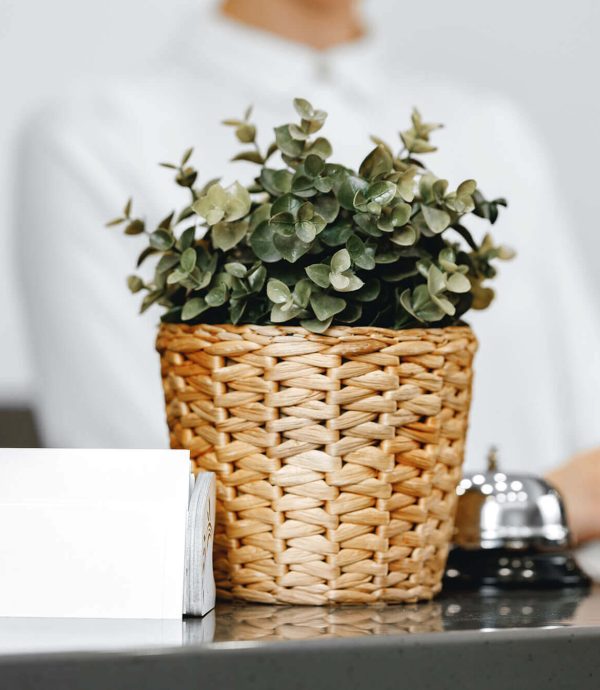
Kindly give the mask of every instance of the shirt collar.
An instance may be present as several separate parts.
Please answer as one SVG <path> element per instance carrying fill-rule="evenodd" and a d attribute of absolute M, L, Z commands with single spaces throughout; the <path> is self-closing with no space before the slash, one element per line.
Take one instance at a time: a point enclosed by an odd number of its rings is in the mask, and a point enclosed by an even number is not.
<path fill-rule="evenodd" d="M 235 79 L 236 83 L 252 83 L 258 89 L 277 95 L 287 94 L 296 86 L 300 87 L 316 82 L 329 83 L 339 89 L 347 89 L 367 98 L 379 90 L 381 66 L 383 58 L 370 26 L 363 38 L 323 51 L 317 50 L 307 45 L 287 40 L 272 33 L 237 22 L 224 16 L 213 6 L 190 18 L 188 40 L 184 42 L 183 56 L 191 69 L 212 70 Z"/>

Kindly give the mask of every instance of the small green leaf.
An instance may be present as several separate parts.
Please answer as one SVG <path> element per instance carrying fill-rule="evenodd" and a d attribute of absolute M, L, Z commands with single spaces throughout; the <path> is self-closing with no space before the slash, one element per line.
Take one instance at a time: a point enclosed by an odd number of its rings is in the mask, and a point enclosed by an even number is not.
<path fill-rule="evenodd" d="M 305 268 L 306 273 L 313 282 L 320 287 L 325 288 L 329 287 L 330 283 L 329 277 L 330 269 L 326 264 L 313 264 Z"/>
<path fill-rule="evenodd" d="M 193 246 L 195 238 L 195 232 L 196 228 L 193 226 L 186 229 L 181 235 L 177 243 L 181 251 L 184 251 L 189 248 Z"/>
<path fill-rule="evenodd" d="M 412 212 L 412 208 L 410 204 L 404 203 L 402 202 L 395 206 L 392 212 L 392 222 L 395 227 L 399 227 L 405 225 L 410 219 Z"/>
<path fill-rule="evenodd" d="M 169 232 L 161 229 L 162 230 L 157 230 L 150 234 L 149 242 L 152 247 L 160 251 L 166 251 L 170 249 L 175 243 L 175 239 L 173 235 Z"/>
<path fill-rule="evenodd" d="M 178 265 L 180 261 L 180 254 L 170 253 L 169 254 L 165 254 L 161 257 L 156 266 L 156 271 L 160 273 L 166 272 Z"/>
<path fill-rule="evenodd" d="M 417 241 L 418 234 L 414 227 L 409 225 L 395 231 L 391 236 L 390 241 L 398 245 L 403 246 L 412 246 Z"/>
<path fill-rule="evenodd" d="M 300 258 L 310 249 L 310 244 L 304 242 L 295 235 L 288 237 L 276 233 L 273 237 L 273 243 L 284 259 L 291 263 L 295 263 Z"/>
<path fill-rule="evenodd" d="M 254 142 L 256 135 L 256 128 L 252 125 L 248 123 L 244 123 L 237 127 L 235 133 L 238 140 L 242 143 L 250 143 Z"/>
<path fill-rule="evenodd" d="M 309 148 L 308 151 L 312 154 L 316 155 L 325 160 L 332 155 L 332 147 L 329 141 L 322 137 L 318 137 Z"/>
<path fill-rule="evenodd" d="M 224 270 L 229 274 L 237 278 L 244 278 L 247 273 L 247 268 L 243 264 L 236 262 L 232 262 L 224 265 Z"/>
<path fill-rule="evenodd" d="M 158 301 L 162 295 L 162 290 L 154 290 L 147 293 L 145 297 L 143 298 L 140 309 L 140 313 L 144 313 L 147 309 Z"/>
<path fill-rule="evenodd" d="M 295 217 L 298 211 L 304 202 L 292 194 L 285 194 L 276 200 L 272 205 L 271 212 L 272 217 L 282 213 L 288 213 Z"/>
<path fill-rule="evenodd" d="M 139 277 L 134 275 L 130 275 L 127 279 L 127 285 L 129 289 L 132 293 L 136 293 L 140 291 L 144 286 L 143 280 Z"/>
<path fill-rule="evenodd" d="M 186 302 L 183 308 L 181 316 L 183 321 L 187 321 L 195 318 L 208 309 L 208 306 L 204 298 L 200 297 L 195 297 Z"/>
<path fill-rule="evenodd" d="M 319 240 L 329 247 L 333 247 L 343 245 L 352 234 L 354 232 L 351 224 L 345 221 L 328 227 L 321 232 L 319 236 Z"/>
<path fill-rule="evenodd" d="M 177 269 L 168 274 L 167 279 L 167 285 L 174 285 L 186 280 L 190 277 L 187 273 Z"/>
<path fill-rule="evenodd" d="M 263 287 L 266 280 L 267 275 L 267 271 L 264 265 L 259 265 L 258 267 L 250 272 L 247 277 L 247 281 L 251 291 L 257 293 L 261 291 Z"/>
<path fill-rule="evenodd" d="M 352 175 L 347 175 L 339 190 L 338 199 L 343 208 L 350 210 L 354 210 L 354 199 L 358 190 L 365 190 L 368 185 L 363 179 Z"/>
<path fill-rule="evenodd" d="M 376 279 L 372 279 L 367 281 L 364 286 L 354 293 L 354 298 L 362 302 L 370 302 L 375 300 L 379 296 L 381 288 L 380 280 Z"/>
<path fill-rule="evenodd" d="M 348 250 L 345 248 L 336 252 L 333 256 L 331 260 L 331 271 L 335 273 L 341 273 L 347 270 L 351 267 L 351 259 Z"/>
<path fill-rule="evenodd" d="M 142 234 L 145 229 L 145 225 L 143 221 L 138 219 L 134 219 L 126 227 L 124 231 L 125 235 L 135 235 Z"/>
<path fill-rule="evenodd" d="M 289 321 L 297 317 L 303 310 L 300 306 L 292 305 L 288 308 L 282 307 L 281 305 L 275 304 L 271 310 L 270 318 L 273 323 L 280 323 Z"/>
<path fill-rule="evenodd" d="M 282 281 L 275 279 L 270 279 L 267 284 L 267 297 L 275 304 L 285 304 L 291 300 L 291 294 L 289 289 Z"/>
<path fill-rule="evenodd" d="M 308 330 L 315 333 L 322 333 L 326 331 L 330 326 L 332 322 L 332 317 L 331 317 L 322 321 L 317 319 L 306 319 L 301 321 L 301 325 Z"/>
<path fill-rule="evenodd" d="M 303 279 L 298 282 L 294 290 L 293 297 L 295 303 L 304 309 L 308 306 L 311 293 L 312 293 L 312 285 L 309 279 Z"/>
<path fill-rule="evenodd" d="M 354 234 L 349 237 L 346 243 L 346 248 L 352 260 L 355 260 L 360 257 L 365 253 L 366 246 L 363 242 L 358 235 Z"/>
<path fill-rule="evenodd" d="M 339 313 L 346 307 L 346 302 L 344 299 L 323 293 L 318 293 L 311 295 L 310 304 L 316 316 L 319 321 L 325 321 Z"/>
<path fill-rule="evenodd" d="M 211 231 L 212 242 L 214 247 L 223 251 L 228 251 L 237 245 L 246 234 L 249 226 L 248 221 L 241 221 L 237 222 L 221 222 L 214 225 Z"/>
<path fill-rule="evenodd" d="M 477 188 L 477 184 L 475 180 L 469 179 L 464 181 L 458 186 L 457 191 L 457 196 L 461 197 L 462 196 L 472 196 Z"/>
<path fill-rule="evenodd" d="M 359 169 L 359 174 L 368 179 L 374 179 L 391 171 L 393 166 L 393 160 L 388 148 L 382 145 L 378 145 L 375 149 L 373 149 L 363 161 Z"/>
<path fill-rule="evenodd" d="M 377 181 L 370 185 L 365 192 L 366 197 L 371 201 L 381 206 L 387 205 L 395 196 L 397 192 L 397 187 L 395 183 L 388 181 Z"/>
<path fill-rule="evenodd" d="M 340 205 L 335 196 L 331 195 L 317 196 L 312 202 L 315 212 L 324 219 L 327 223 L 332 223 L 337 217 L 340 209 Z"/>
<path fill-rule="evenodd" d="M 315 177 L 320 174 L 324 167 L 324 162 L 322 158 L 317 155 L 313 154 L 309 154 L 305 160 L 304 165 L 305 170 L 308 175 L 312 177 Z"/>
<path fill-rule="evenodd" d="M 273 232 L 268 222 L 262 222 L 254 231 L 250 238 L 250 244 L 256 256 L 263 261 L 267 263 L 272 263 L 282 260 L 282 254 L 275 246 L 273 240 Z"/>
<path fill-rule="evenodd" d="M 427 225 L 435 234 L 439 234 L 448 227 L 451 221 L 450 215 L 445 211 L 434 207 L 422 206 L 421 209 L 423 216 Z"/>
<path fill-rule="evenodd" d="M 414 166 L 412 166 L 402 174 L 398 184 L 398 190 L 401 197 L 407 202 L 412 202 L 415 196 L 414 187 L 414 179 L 418 169 Z"/>
<path fill-rule="evenodd" d="M 275 128 L 275 136 L 277 147 L 285 154 L 293 158 L 297 158 L 302 154 L 304 147 L 304 143 L 294 139 L 290 133 L 288 125 L 283 125 Z"/>
<path fill-rule="evenodd" d="M 363 287 L 364 283 L 360 278 L 351 272 L 347 272 L 346 274 L 332 274 L 330 277 L 332 284 L 338 292 L 353 292 L 358 290 Z M 346 279 L 344 286 L 338 286 L 337 280 L 342 277 Z"/>
<path fill-rule="evenodd" d="M 438 294 L 445 290 L 447 286 L 445 277 L 438 267 L 432 264 L 429 268 L 428 273 L 428 281 L 427 285 L 430 295 L 433 296 Z"/>
<path fill-rule="evenodd" d="M 255 163 L 260 165 L 264 163 L 264 160 L 261 154 L 257 151 L 253 150 L 241 152 L 232 157 L 231 161 L 243 161 Z"/>
<path fill-rule="evenodd" d="M 447 289 L 452 292 L 457 293 L 466 293 L 470 291 L 471 287 L 471 283 L 468 277 L 460 273 L 453 273 L 447 280 Z"/>
<path fill-rule="evenodd" d="M 348 303 L 344 311 L 340 313 L 337 317 L 342 323 L 354 323 L 358 321 L 361 317 L 363 308 L 361 304 L 352 303 Z"/>
<path fill-rule="evenodd" d="M 292 138 L 298 141 L 305 141 L 309 138 L 310 134 L 307 130 L 302 127 L 293 123 L 288 126 L 290 135 Z"/>
<path fill-rule="evenodd" d="M 295 98 L 293 102 L 294 107 L 296 111 L 301 118 L 308 119 L 313 115 L 314 111 L 312 106 L 308 100 L 301 98 Z"/>
<path fill-rule="evenodd" d="M 335 273 L 331 272 L 329 276 L 331 284 L 334 289 L 338 291 L 342 291 L 347 288 L 350 282 L 350 277 L 342 273 Z"/>
<path fill-rule="evenodd" d="M 188 148 L 184 153 L 182 157 L 180 165 L 182 166 L 180 167 L 184 167 L 191 157 L 193 153 L 194 148 Z"/>
<path fill-rule="evenodd" d="M 150 246 L 144 249 L 139 255 L 136 263 L 136 267 L 139 268 L 149 256 L 155 255 L 159 251 Z"/>
<path fill-rule="evenodd" d="M 223 305 L 227 300 L 227 291 L 225 286 L 218 286 L 213 288 L 207 293 L 206 298 L 206 304 L 210 307 L 218 307 Z"/>
<path fill-rule="evenodd" d="M 293 174 L 287 170 L 276 170 L 267 168 L 263 168 L 259 177 L 260 182 L 265 189 L 273 196 L 289 193 L 291 189 Z"/>
<path fill-rule="evenodd" d="M 309 243 L 313 241 L 316 235 L 316 227 L 314 223 L 310 221 L 300 221 L 295 224 L 295 229 L 297 237 L 303 241 Z"/>
<path fill-rule="evenodd" d="M 117 226 L 125 222 L 126 219 L 122 217 L 119 217 L 112 220 L 111 220 L 105 224 L 105 227 L 112 227 Z"/>
<path fill-rule="evenodd" d="M 231 321 L 231 323 L 236 324 L 240 322 L 242 318 L 247 305 L 246 300 L 234 300 L 232 299 L 230 303 L 229 314 Z"/>
<path fill-rule="evenodd" d="M 191 248 L 186 249 L 181 256 L 180 263 L 182 270 L 189 273 L 193 270 L 196 264 L 197 255 L 195 249 Z"/>

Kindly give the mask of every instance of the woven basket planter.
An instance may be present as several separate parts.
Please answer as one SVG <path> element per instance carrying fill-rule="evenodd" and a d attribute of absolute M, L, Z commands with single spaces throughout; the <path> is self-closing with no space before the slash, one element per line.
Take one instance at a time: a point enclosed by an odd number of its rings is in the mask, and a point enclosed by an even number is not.
<path fill-rule="evenodd" d="M 439 591 L 451 536 L 471 397 L 472 361 L 478 343 L 469 327 L 402 330 L 336 327 L 319 336 L 299 327 L 162 324 L 158 336 L 171 446 L 189 449 L 197 469 L 216 472 L 218 492 L 214 567 L 219 596 L 257 602 L 318 605 L 332 603 L 412 602 L 431 598 Z"/>

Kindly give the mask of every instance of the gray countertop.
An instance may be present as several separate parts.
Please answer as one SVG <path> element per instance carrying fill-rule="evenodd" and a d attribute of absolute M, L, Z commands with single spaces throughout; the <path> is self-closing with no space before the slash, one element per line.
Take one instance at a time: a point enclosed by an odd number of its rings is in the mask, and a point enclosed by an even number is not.
<path fill-rule="evenodd" d="M 72 688 L 91 690 L 98 688 L 245 688 L 252 689 L 335 688 L 445 688 L 464 690 L 468 688 L 596 688 L 600 687 L 600 586 L 588 590 L 507 591 L 502 593 L 447 593 L 425 604 L 325 608 L 220 603 L 206 618 L 181 621 L 146 621 L 19 619 L 0 619 L 0 688 Z"/>

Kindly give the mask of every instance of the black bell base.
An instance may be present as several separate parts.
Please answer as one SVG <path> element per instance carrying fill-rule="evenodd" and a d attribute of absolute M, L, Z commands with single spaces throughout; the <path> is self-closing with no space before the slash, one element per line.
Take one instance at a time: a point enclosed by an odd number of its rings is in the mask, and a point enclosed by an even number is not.
<path fill-rule="evenodd" d="M 492 587 L 500 589 L 517 588 L 538 588 L 589 587 L 591 583 L 590 578 L 581 570 L 570 551 L 541 552 L 537 551 L 518 551 L 506 549 L 477 549 L 471 550 L 455 547 L 450 551 L 443 583 L 444 590 L 453 589 L 477 589 L 483 587 Z"/>

